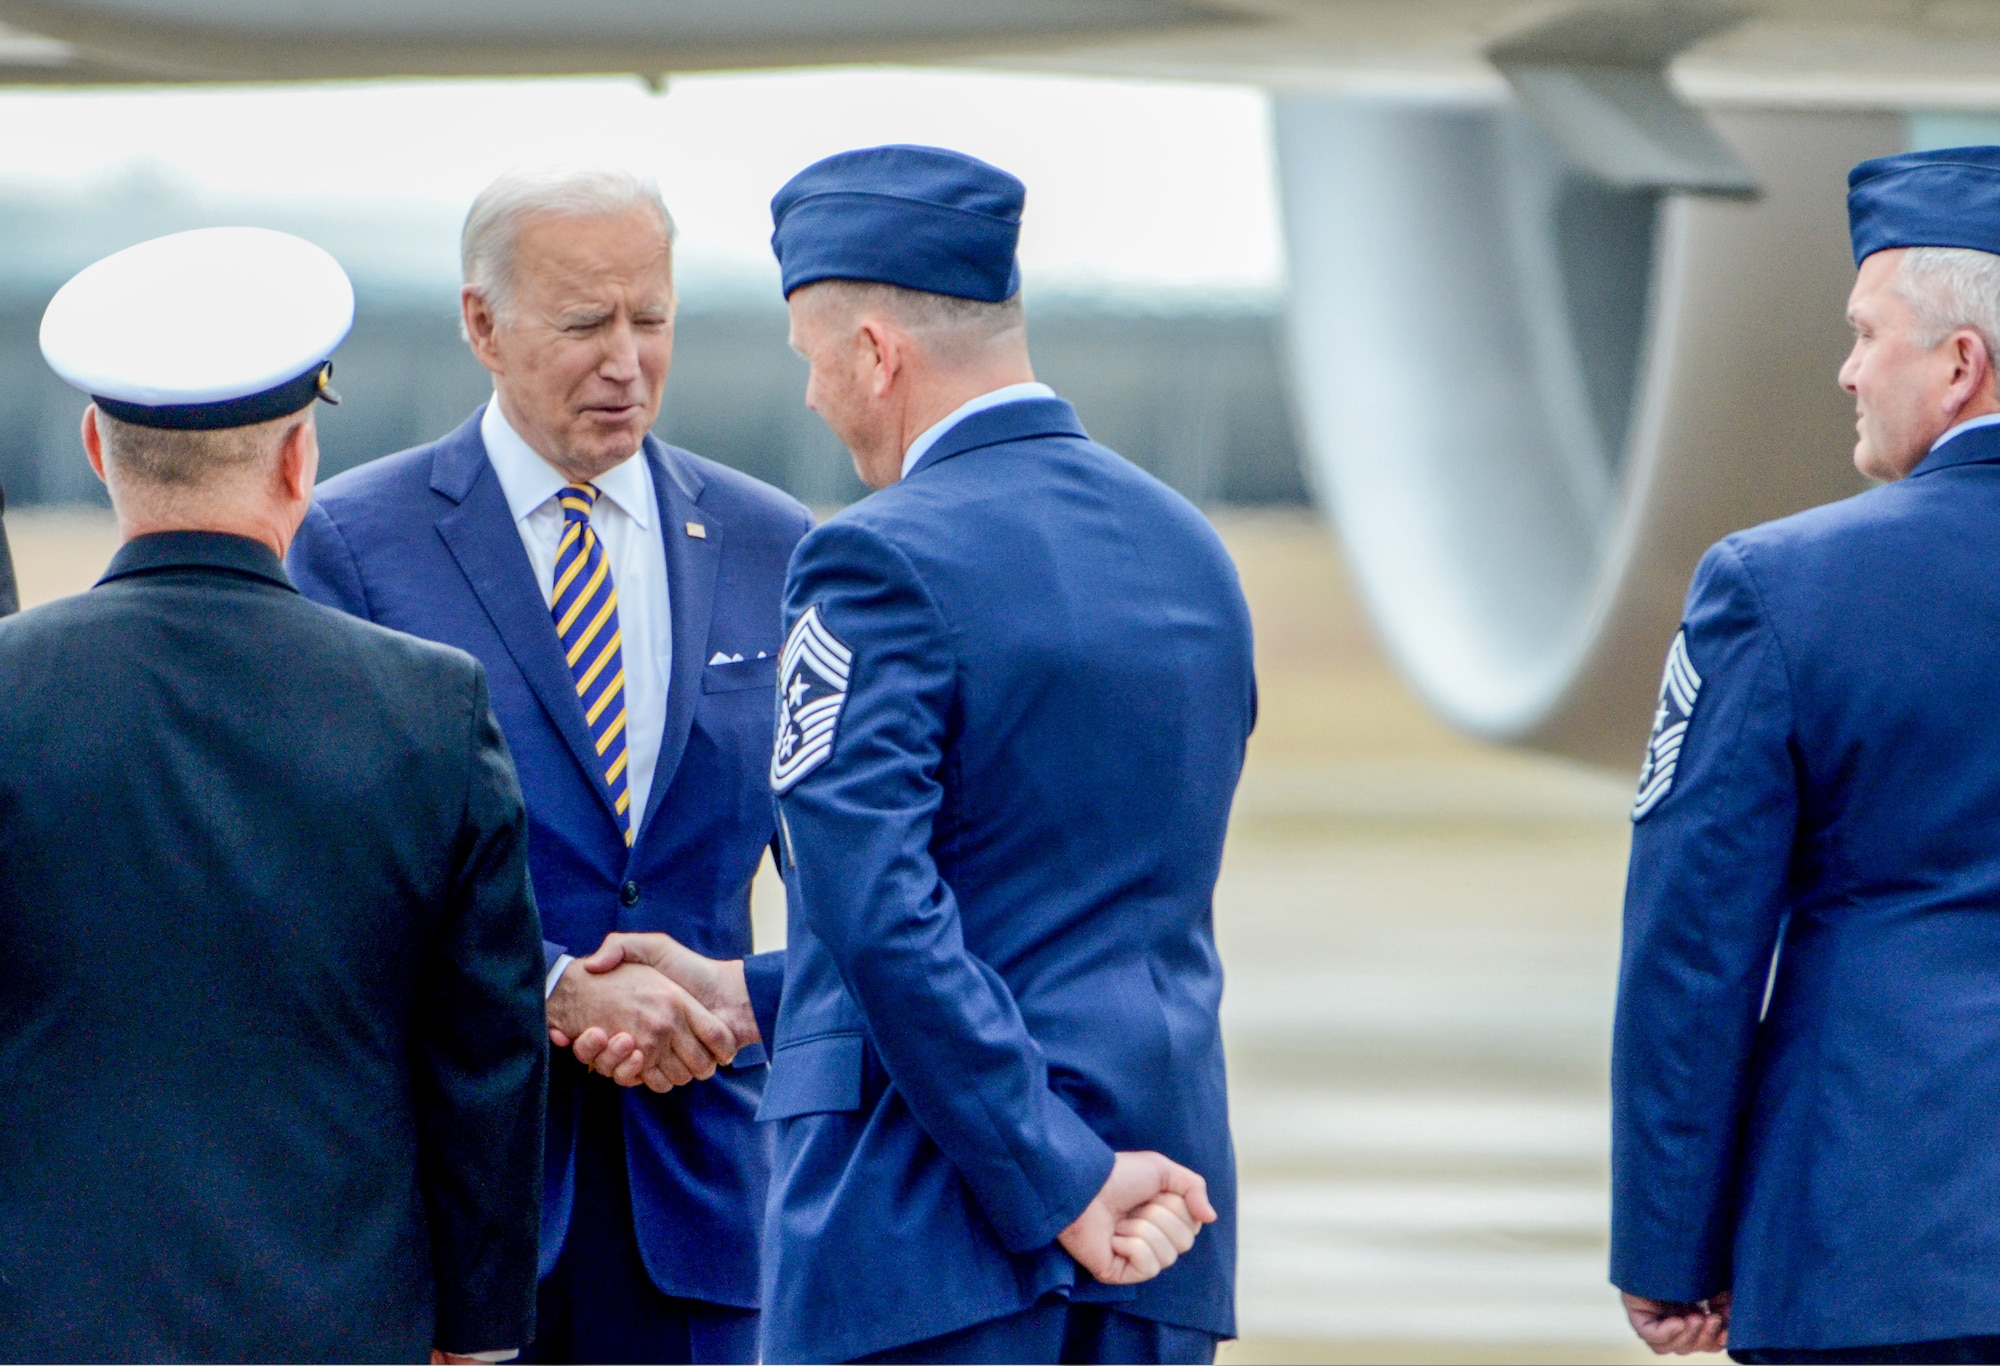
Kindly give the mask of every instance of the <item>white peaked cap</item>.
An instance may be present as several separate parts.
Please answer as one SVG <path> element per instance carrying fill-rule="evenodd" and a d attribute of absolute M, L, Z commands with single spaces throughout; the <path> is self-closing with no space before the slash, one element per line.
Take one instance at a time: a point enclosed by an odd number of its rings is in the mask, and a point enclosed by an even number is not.
<path fill-rule="evenodd" d="M 207 429 L 246 425 L 296 413 L 321 395 L 337 401 L 326 386 L 329 356 L 351 328 L 354 310 L 353 286 L 338 262 L 326 250 L 293 235 L 257 227 L 218 227 L 171 234 L 119 251 L 82 270 L 59 290 L 44 313 L 39 340 L 47 363 L 62 379 L 89 394 L 112 416 L 150 426 Z"/>

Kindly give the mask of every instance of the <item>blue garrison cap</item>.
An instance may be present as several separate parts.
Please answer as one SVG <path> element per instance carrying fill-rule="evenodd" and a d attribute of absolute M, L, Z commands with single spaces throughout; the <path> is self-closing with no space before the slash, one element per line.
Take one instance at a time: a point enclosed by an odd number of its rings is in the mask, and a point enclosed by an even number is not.
<path fill-rule="evenodd" d="M 815 163 L 793 177 L 772 199 L 773 249 L 780 265 L 784 295 L 819 280 L 840 279 L 875 282 L 985 302 L 1004 302 L 1021 288 L 1016 249 L 1026 188 L 1019 179 L 971 156 L 935 147 L 892 145 L 839 153 Z"/>
<path fill-rule="evenodd" d="M 1974 146 L 1902 154 L 1863 161 L 1850 172 L 1848 201 L 1853 249 L 1857 266 L 1870 254 L 1886 249 L 1923 246 L 1965 248 L 2000 254 L 2000 146 Z"/>

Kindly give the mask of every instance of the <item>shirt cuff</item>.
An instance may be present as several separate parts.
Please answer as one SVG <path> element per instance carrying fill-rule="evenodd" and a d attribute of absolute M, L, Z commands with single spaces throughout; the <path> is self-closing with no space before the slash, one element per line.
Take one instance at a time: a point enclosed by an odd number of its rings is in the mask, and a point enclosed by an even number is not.
<path fill-rule="evenodd" d="M 460 1354 L 473 1360 L 491 1363 L 500 1363 L 514 1361 L 519 1355 L 519 1349 L 507 1349 L 481 1352 Z"/>
<path fill-rule="evenodd" d="M 556 958 L 545 979 L 545 1000 L 552 994 L 567 967 L 574 961 L 574 957 L 564 952 Z M 509 1352 L 508 1357 L 495 1357 L 489 1359 L 496 1360 L 509 1359 L 513 1353 Z"/>

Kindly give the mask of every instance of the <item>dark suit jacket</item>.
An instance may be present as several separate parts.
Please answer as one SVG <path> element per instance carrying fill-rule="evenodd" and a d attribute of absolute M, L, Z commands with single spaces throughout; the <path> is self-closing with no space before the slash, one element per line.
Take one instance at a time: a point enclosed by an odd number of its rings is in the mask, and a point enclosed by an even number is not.
<path fill-rule="evenodd" d="M 1209 524 L 1182 498 L 1087 437 L 1067 402 L 1039 398 L 977 412 L 946 432 L 906 478 L 838 515 L 801 544 L 790 571 L 782 684 L 787 714 L 774 767 L 789 850 L 790 935 L 776 1020 L 766 957 L 750 964 L 763 1032 L 775 1042 L 763 1117 L 781 1121 L 769 1227 L 764 1352 L 768 1361 L 845 1361 L 1021 1310 L 1052 1290 L 1221 1337 L 1233 1335 L 1234 1177 L 1218 1007 L 1223 982 L 1210 917 L 1224 834 L 1255 706 L 1250 621 L 1233 565 Z M 1055 1240 L 1102 1186 L 1117 1150 L 1154 1149 L 1203 1173 L 1221 1218 L 1173 1268 L 1137 1289 L 1112 1290 L 1085 1277 Z"/>
<path fill-rule="evenodd" d="M 765 772 L 770 750 L 783 577 L 790 552 L 812 523 L 802 505 L 751 478 L 648 437 L 645 444 L 664 534 L 673 640 L 665 732 L 647 810 L 631 848 L 625 845 L 548 608 L 483 445 L 478 414 L 437 442 L 373 462 L 322 485 L 289 559 L 303 593 L 374 621 L 467 650 L 487 664 L 496 712 L 518 764 L 531 822 L 531 866 L 552 964 L 559 951 L 589 954 L 611 930 L 666 931 L 702 954 L 738 958 L 751 951 L 748 888 L 775 825 Z M 762 1048 L 753 1048 L 709 1082 L 658 1095 L 642 1088 L 623 1093 L 625 1139 L 638 1245 L 653 1279 L 665 1293 L 738 1307 L 757 1306 L 759 1228 L 769 1176 L 768 1137 L 753 1121 L 765 1074 Z M 542 1256 L 545 1274 L 559 1255 L 569 1224 L 581 1070 L 564 1057 L 552 1071 Z"/>
<path fill-rule="evenodd" d="M 546 1059 L 537 917 L 526 877 L 522 800 L 475 660 L 334 614 L 299 597 L 264 546 L 211 533 L 162 533 L 128 543 L 94 590 L 0 621 L 0 1209 L 0 1360 L 420 1360 L 434 1343 L 459 1352 L 519 1346 L 532 1337 L 540 1116 Z"/>
<path fill-rule="evenodd" d="M 1698 566 L 1659 711 L 1633 834 L 1613 1064 L 1611 1279 L 1632 1294 L 1688 1301 L 1732 1288 L 1731 1349 L 1830 1349 L 2000 1334 L 2000 823 L 2000 426 L 1965 431 L 1929 454 L 1905 480 L 1727 537 Z"/>

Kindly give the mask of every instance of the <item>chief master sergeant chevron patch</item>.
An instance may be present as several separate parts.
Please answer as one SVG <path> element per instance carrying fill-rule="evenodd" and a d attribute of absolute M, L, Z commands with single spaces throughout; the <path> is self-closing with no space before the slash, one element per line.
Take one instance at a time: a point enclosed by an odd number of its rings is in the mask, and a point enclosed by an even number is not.
<path fill-rule="evenodd" d="M 1688 655 L 1685 630 L 1676 635 L 1668 656 L 1652 733 L 1648 745 L 1631 816 L 1635 822 L 1644 818 L 1670 793 L 1683 740 L 1694 712 L 1702 682 Z"/>
<path fill-rule="evenodd" d="M 771 786 L 781 796 L 830 755 L 840 712 L 846 699 L 852 652 L 827 629 L 815 605 L 809 606 L 795 623 L 780 657 L 777 735 L 771 769 Z"/>

